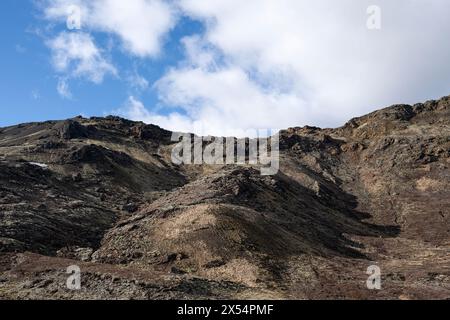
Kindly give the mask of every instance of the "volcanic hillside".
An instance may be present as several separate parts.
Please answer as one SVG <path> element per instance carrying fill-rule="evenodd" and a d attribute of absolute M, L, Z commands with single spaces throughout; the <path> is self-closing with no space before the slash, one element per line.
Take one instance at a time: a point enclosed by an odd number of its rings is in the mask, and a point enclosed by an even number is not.
<path fill-rule="evenodd" d="M 24 124 L 0 129 L 0 299 L 170 299 L 174 298 L 301 299 L 343 298 L 348 299 L 405 299 L 450 298 L 450 97 L 415 105 L 396 105 L 350 121 L 338 129 L 293 128 L 280 132 L 280 172 L 274 176 L 262 176 L 258 167 L 250 165 L 176 165 L 171 161 L 172 133 L 155 126 L 114 117 L 85 119 L 81 117 L 67 120 Z M 82 288 L 78 292 L 66 289 L 66 268 L 77 264 L 82 270 Z M 366 287 L 367 267 L 378 264 L 382 272 L 382 290 L 370 290 Z"/>

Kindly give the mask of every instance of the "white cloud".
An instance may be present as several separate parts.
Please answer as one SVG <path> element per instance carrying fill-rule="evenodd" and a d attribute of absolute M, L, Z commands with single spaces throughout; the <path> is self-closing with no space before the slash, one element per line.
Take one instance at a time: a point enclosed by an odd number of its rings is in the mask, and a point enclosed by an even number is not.
<path fill-rule="evenodd" d="M 115 75 L 117 71 L 113 65 L 106 61 L 93 41 L 92 37 L 88 34 L 82 33 L 76 33 L 62 32 L 55 38 L 46 43 L 52 51 L 52 61 L 54 66 L 57 71 L 70 77 L 84 77 L 95 83 L 101 83 L 106 74 L 111 74 Z"/>
<path fill-rule="evenodd" d="M 46 0 L 44 6 L 45 14 L 48 20 L 66 21 L 69 15 L 69 8 L 74 5 L 78 6 L 81 10 L 81 26 L 83 31 L 90 30 L 105 32 L 116 35 L 122 40 L 125 50 L 134 55 L 141 57 L 155 57 L 160 53 L 163 37 L 175 24 L 176 20 L 176 11 L 172 5 L 165 1 L 161 0 L 133 0 L 129 1 L 117 0 L 98 0 L 94 1 L 86 0 Z"/>
<path fill-rule="evenodd" d="M 450 76 L 450 65 L 447 60 L 450 55 L 450 22 L 448 15 L 450 4 L 447 0 L 376 0 L 382 11 L 381 30 L 376 31 L 367 29 L 367 8 L 375 3 L 370 0 L 207 0 L 135 0 L 131 1 L 113 0 L 45 0 L 46 17 L 52 21 L 66 21 L 68 6 L 74 4 L 81 7 L 82 32 L 100 31 L 115 35 L 120 39 L 126 52 L 139 57 L 155 57 L 160 55 L 164 37 L 175 25 L 179 15 L 186 15 L 205 24 L 205 32 L 182 39 L 187 58 L 170 69 L 155 85 L 161 100 L 166 106 L 182 108 L 184 112 L 165 115 L 149 112 L 141 102 L 131 97 L 122 112 L 132 118 L 154 123 L 173 130 L 194 130 L 201 124 L 207 133 L 226 135 L 250 128 L 281 128 L 300 125 L 339 126 L 350 118 L 393 103 L 412 103 L 449 94 Z M 75 36 L 64 33 L 53 41 L 54 61 L 58 70 L 86 77 L 98 83 L 108 73 L 115 73 L 114 67 L 105 60 L 88 33 L 79 33 Z M 145 88 L 150 84 L 137 74 L 127 79 L 135 88 Z M 73 47 L 76 53 L 67 52 L 66 47 Z"/>
<path fill-rule="evenodd" d="M 263 127 L 282 127 L 307 124 L 326 126 L 336 126 L 353 117 L 393 103 L 412 103 L 448 94 L 450 82 L 450 65 L 447 60 L 450 55 L 450 21 L 447 17 L 450 5 L 446 0 L 420 0 L 376 1 L 382 11 L 382 29 L 378 31 L 367 30 L 366 23 L 368 16 L 366 10 L 373 2 L 364 0 L 307 0 L 180 0 L 179 4 L 185 13 L 205 23 L 206 31 L 203 37 L 196 36 L 184 40 L 188 59 L 178 67 L 171 70 L 156 85 L 165 104 L 183 107 L 193 121 L 203 121 L 213 133 L 226 131 L 230 128 Z"/>
<path fill-rule="evenodd" d="M 127 80 L 132 89 L 139 91 L 144 91 L 148 89 L 149 88 L 149 84 L 148 80 L 135 71 L 135 72 L 128 75 Z"/>
<path fill-rule="evenodd" d="M 156 124 L 166 129 L 174 131 L 187 132 L 193 132 L 195 124 L 192 120 L 185 116 L 181 115 L 177 113 L 173 113 L 168 115 L 162 115 L 154 113 L 149 112 L 146 108 L 143 103 L 132 96 L 130 96 L 126 104 L 121 108 L 112 112 L 112 113 L 136 121 L 142 121 L 147 123 Z"/>
<path fill-rule="evenodd" d="M 103 52 L 95 43 L 93 32 L 100 32 L 115 35 L 121 40 L 123 50 L 131 55 L 141 57 L 157 57 L 160 53 L 164 37 L 176 23 L 177 14 L 174 6 L 166 1 L 162 0 L 134 0 L 130 1 L 116 0 L 98 0 L 94 1 L 82 0 L 41 0 L 40 5 L 47 20 L 64 24 L 68 21 L 76 21 L 81 30 L 63 32 L 51 40 L 47 42 L 52 51 L 53 59 L 53 64 L 57 71 L 67 78 L 79 77 L 86 78 L 95 83 L 101 83 L 107 74 L 117 75 L 117 70 L 104 56 Z M 149 87 L 148 81 L 136 73 L 124 79 L 135 89 L 142 91 Z M 66 98 L 70 97 L 60 82 L 57 89 L 61 96 Z M 76 19 L 72 19 L 74 14 L 79 15 Z M 68 86 L 67 80 L 63 83 Z"/>
<path fill-rule="evenodd" d="M 69 85 L 66 79 L 59 79 L 57 85 L 57 91 L 59 95 L 63 98 L 67 99 L 71 99 L 72 98 L 72 94 L 70 90 Z"/>
<path fill-rule="evenodd" d="M 209 134 L 216 135 L 235 135 L 248 129 L 281 128 L 296 124 L 293 119 L 301 119 L 307 111 L 299 107 L 304 104 L 300 97 L 293 94 L 280 92 L 275 90 L 265 89 L 250 79 L 248 75 L 240 68 L 230 67 L 213 71 L 196 67 L 188 67 L 181 69 L 174 69 L 158 82 L 157 87 L 161 94 L 161 98 L 166 104 L 183 107 L 191 119 L 201 122 L 203 130 Z"/>

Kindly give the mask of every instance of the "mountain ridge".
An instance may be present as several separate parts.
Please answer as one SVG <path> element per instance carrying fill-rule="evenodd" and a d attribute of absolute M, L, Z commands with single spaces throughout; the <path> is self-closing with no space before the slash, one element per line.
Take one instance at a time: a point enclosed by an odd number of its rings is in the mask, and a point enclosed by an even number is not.
<path fill-rule="evenodd" d="M 0 298 L 53 298 L 62 299 L 93 298 L 184 299 L 217 298 L 321 299 L 326 298 L 407 299 L 450 298 L 450 211 L 450 96 L 414 105 L 395 105 L 351 120 L 343 126 L 335 129 L 309 127 L 285 129 L 280 132 L 280 171 L 276 176 L 262 177 L 257 167 L 249 165 L 208 166 L 204 165 L 174 165 L 171 160 L 171 132 L 155 126 L 111 116 L 28 123 L 0 129 Z M 65 288 L 65 269 L 70 265 L 80 265 L 83 277 L 82 289 L 73 293 Z M 374 263 L 381 267 L 383 278 L 383 290 L 371 291 L 365 286 L 367 268 Z"/>

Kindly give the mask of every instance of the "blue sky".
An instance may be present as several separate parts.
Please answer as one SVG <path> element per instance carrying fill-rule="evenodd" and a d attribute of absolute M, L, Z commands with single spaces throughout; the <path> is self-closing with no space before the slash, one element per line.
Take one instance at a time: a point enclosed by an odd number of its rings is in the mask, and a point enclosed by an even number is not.
<path fill-rule="evenodd" d="M 369 0 L 318 0 L 313 2 L 304 0 L 130 0 L 3 0 L 0 4 L 0 30 L 2 45 L 0 64 L 0 127 L 26 122 L 68 118 L 76 116 L 103 116 L 111 113 L 132 119 L 156 124 L 171 130 L 192 131 L 202 134 L 245 135 L 245 130 L 310 125 L 333 127 L 341 125 L 351 118 L 396 103 L 414 103 L 450 94 L 450 45 L 448 40 L 450 3 L 446 0 L 378 0 L 375 12 Z M 69 31 L 66 22 L 74 5 L 80 9 L 81 29 Z M 368 22 L 379 21 L 379 27 L 371 29 Z"/>
<path fill-rule="evenodd" d="M 2 52 L 0 82 L 1 93 L 0 98 L 0 126 L 6 126 L 24 122 L 40 121 L 69 118 L 79 115 L 90 116 L 102 116 L 111 112 L 118 108 L 132 95 L 145 100 L 149 105 L 153 105 L 160 113 L 165 114 L 164 108 L 158 107 L 158 101 L 157 94 L 151 85 L 164 74 L 165 70 L 183 58 L 183 52 L 178 39 L 201 31 L 203 25 L 186 17 L 180 21 L 163 44 L 165 53 L 155 59 L 131 58 L 119 48 L 112 50 L 111 55 L 112 59 L 119 70 L 120 75 L 113 77 L 106 77 L 101 84 L 93 84 L 82 79 L 74 79 L 70 81 L 70 85 L 73 97 L 69 99 L 62 98 L 55 89 L 58 84 L 58 75 L 50 64 L 51 52 L 45 44 L 45 39 L 65 28 L 64 24 L 53 26 L 51 31 L 42 31 L 49 26 L 48 22 L 42 19 L 42 14 L 33 1 L 25 0 L 3 0 L 1 4 L 0 17 L 0 33 L 2 41 Z M 147 80 L 150 85 L 145 91 L 138 90 L 128 83 L 127 79 L 128 73 L 136 73 Z M 105 42 L 109 39 L 104 35 L 98 34 L 96 38 L 99 42 Z M 41 29 L 42 35 L 36 33 Z"/>

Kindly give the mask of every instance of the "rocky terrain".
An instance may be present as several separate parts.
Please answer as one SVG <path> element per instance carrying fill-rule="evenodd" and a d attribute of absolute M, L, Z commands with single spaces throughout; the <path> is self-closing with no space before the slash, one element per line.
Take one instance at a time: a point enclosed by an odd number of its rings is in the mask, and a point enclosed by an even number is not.
<path fill-rule="evenodd" d="M 450 299 L 450 96 L 439 100 L 413 105 L 397 105 L 354 119 L 338 129 L 293 128 L 280 132 L 280 172 L 274 176 L 261 176 L 257 166 L 246 165 L 238 166 L 174 165 L 171 160 L 171 133 L 158 127 L 114 117 L 85 119 L 81 117 L 68 120 L 24 124 L 0 129 L 0 299 L 388 299 Z M 382 273 L 382 290 L 369 290 L 366 285 L 367 267 L 378 264 Z M 82 289 L 73 291 L 66 288 L 67 268 L 73 264 L 81 268 Z"/>

